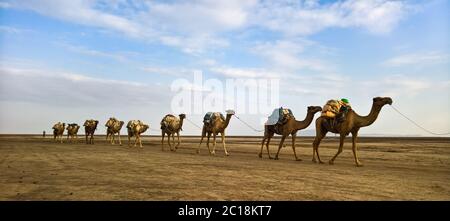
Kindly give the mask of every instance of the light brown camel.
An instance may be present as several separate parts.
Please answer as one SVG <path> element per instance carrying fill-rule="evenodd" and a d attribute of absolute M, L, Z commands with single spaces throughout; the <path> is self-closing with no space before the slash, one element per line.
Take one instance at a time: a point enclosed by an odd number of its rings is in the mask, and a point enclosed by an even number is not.
<path fill-rule="evenodd" d="M 124 121 L 120 121 L 113 117 L 111 117 L 106 123 L 105 125 L 107 128 L 106 140 L 110 139 L 111 144 L 115 145 L 115 135 L 117 132 L 118 136 L 119 144 L 122 145 L 121 141 L 120 132 L 124 124 Z"/>
<path fill-rule="evenodd" d="M 96 120 L 90 119 L 92 120 L 86 120 L 83 126 L 85 127 L 86 144 L 94 144 L 94 140 L 93 136 L 99 122 L 100 121 Z M 88 141 L 88 139 L 89 135 L 90 137 Z"/>
<path fill-rule="evenodd" d="M 57 123 L 52 127 L 53 131 L 54 139 L 56 141 L 58 137 L 61 143 L 63 143 L 62 139 L 65 128 L 65 123 L 57 122 L 59 123 Z"/>
<path fill-rule="evenodd" d="M 141 148 L 142 148 L 141 135 L 143 133 L 150 127 L 139 120 L 130 120 L 127 125 L 128 137 L 128 145 L 130 148 L 130 138 L 134 136 L 135 136 L 136 139 L 135 140 L 134 146 L 136 146 L 138 140 Z"/>
<path fill-rule="evenodd" d="M 261 145 L 261 149 L 259 155 L 260 158 L 262 158 L 263 147 L 266 140 L 267 139 L 266 147 L 269 159 L 273 159 L 272 158 L 269 151 L 269 147 L 270 139 L 276 134 L 282 135 L 279 145 L 277 153 L 274 159 L 278 161 L 278 156 L 281 149 L 283 145 L 285 138 L 291 135 L 292 137 L 292 147 L 296 161 L 301 161 L 301 159 L 297 157 L 295 149 L 295 142 L 298 131 L 306 128 L 310 125 L 313 120 L 315 113 L 319 112 L 323 109 L 318 106 L 309 106 L 307 109 L 307 115 L 303 121 L 298 121 L 294 118 L 290 118 L 285 124 L 279 125 L 265 125 L 264 137 Z"/>
<path fill-rule="evenodd" d="M 171 151 L 175 151 L 177 149 L 180 144 L 180 137 L 179 133 L 182 128 L 183 122 L 186 117 L 186 115 L 184 114 L 180 114 L 178 118 L 176 116 L 169 114 L 167 114 L 162 120 L 160 124 L 161 124 L 162 136 L 161 145 L 162 143 L 162 151 L 164 151 L 164 138 L 167 133 L 167 140 L 169 147 Z M 178 142 L 175 148 L 175 150 L 173 150 L 170 142 L 170 136 L 172 136 L 173 144 L 174 146 L 175 144 L 175 140 L 174 136 L 176 132 L 177 136 Z"/>
<path fill-rule="evenodd" d="M 213 113 L 211 121 L 209 123 L 205 122 L 204 123 L 202 131 L 202 135 L 200 143 L 197 150 L 198 155 L 200 151 L 200 147 L 205 136 L 207 135 L 207 145 L 210 155 L 215 155 L 216 139 L 216 135 L 221 134 L 222 143 L 224 150 L 226 156 L 230 156 L 226 148 L 225 141 L 225 130 L 229 124 L 231 117 L 236 113 L 232 110 L 227 110 L 226 113 L 226 120 L 222 119 L 219 112 Z M 213 151 L 211 152 L 209 145 L 211 134 L 213 135 Z"/>
<path fill-rule="evenodd" d="M 71 123 L 73 124 L 68 124 L 67 129 L 66 127 L 67 131 L 67 138 L 68 142 L 70 137 L 70 139 L 71 143 L 75 137 L 76 141 L 78 138 L 77 134 L 80 127 L 80 126 L 75 123 Z"/>
<path fill-rule="evenodd" d="M 372 107 L 370 113 L 366 116 L 361 116 L 351 109 L 347 113 L 344 121 L 340 123 L 333 123 L 328 119 L 323 117 L 319 117 L 316 121 L 316 135 L 315 139 L 313 143 L 313 157 L 312 161 L 316 163 L 316 153 L 319 163 L 323 163 L 320 158 L 318 150 L 320 142 L 325 136 L 329 132 L 340 134 L 340 143 L 338 151 L 334 156 L 329 162 L 329 164 L 334 164 L 334 161 L 338 155 L 342 152 L 345 137 L 351 133 L 352 133 L 352 149 L 355 162 L 357 166 L 363 166 L 363 164 L 359 161 L 358 156 L 356 143 L 359 129 L 370 125 L 376 120 L 383 106 L 387 104 L 391 105 L 393 101 L 390 97 L 377 97 L 373 98 L 373 102 Z"/>

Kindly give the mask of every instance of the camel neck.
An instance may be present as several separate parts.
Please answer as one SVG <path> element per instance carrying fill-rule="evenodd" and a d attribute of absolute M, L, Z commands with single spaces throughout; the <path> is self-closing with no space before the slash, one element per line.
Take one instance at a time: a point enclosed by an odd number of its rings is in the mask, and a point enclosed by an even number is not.
<path fill-rule="evenodd" d="M 371 125 L 377 118 L 380 111 L 382 107 L 378 105 L 373 104 L 370 113 L 366 116 L 360 116 L 358 115 L 354 112 L 356 116 L 355 123 L 360 127 L 365 127 Z"/>
<path fill-rule="evenodd" d="M 184 118 L 180 118 L 180 127 L 181 129 L 184 121 Z"/>
<path fill-rule="evenodd" d="M 296 127 L 298 130 L 303 129 L 309 126 L 311 123 L 314 117 L 314 113 L 308 112 L 304 120 L 300 121 L 296 121 Z"/>
<path fill-rule="evenodd" d="M 227 127 L 232 116 L 231 114 L 227 114 L 226 116 L 225 125 L 224 123 L 224 128 L 226 128 Z"/>

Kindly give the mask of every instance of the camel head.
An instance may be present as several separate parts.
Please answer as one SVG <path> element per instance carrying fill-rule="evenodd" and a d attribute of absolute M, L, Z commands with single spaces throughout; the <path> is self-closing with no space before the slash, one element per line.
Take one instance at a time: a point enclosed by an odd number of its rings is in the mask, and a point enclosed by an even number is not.
<path fill-rule="evenodd" d="M 142 124 L 142 126 L 140 132 L 140 133 L 144 133 L 149 127 L 150 126 L 146 124 Z"/>
<path fill-rule="evenodd" d="M 373 98 L 373 104 L 377 106 L 381 107 L 387 104 L 392 105 L 393 102 L 391 98 L 389 97 L 377 97 Z"/>
<path fill-rule="evenodd" d="M 235 113 L 235 111 L 233 110 L 228 110 L 226 111 L 227 115 L 234 115 Z"/>
<path fill-rule="evenodd" d="M 322 111 L 322 107 L 318 106 L 308 106 L 307 111 L 309 113 L 315 114 L 316 113 Z"/>
<path fill-rule="evenodd" d="M 184 114 L 179 114 L 179 118 L 181 119 L 185 119 L 186 117 L 186 115 Z"/>

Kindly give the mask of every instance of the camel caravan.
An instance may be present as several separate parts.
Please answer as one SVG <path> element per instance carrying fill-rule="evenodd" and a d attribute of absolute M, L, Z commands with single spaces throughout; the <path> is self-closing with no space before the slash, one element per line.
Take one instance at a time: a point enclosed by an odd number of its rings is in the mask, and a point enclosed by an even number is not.
<path fill-rule="evenodd" d="M 262 159 L 264 146 L 266 146 L 267 154 L 269 159 L 278 160 L 280 151 L 286 138 L 291 134 L 293 152 L 296 161 L 302 161 L 297 156 L 295 147 L 297 132 L 310 126 L 313 121 L 315 115 L 320 112 L 320 116 L 316 119 L 315 124 L 316 133 L 315 138 L 312 144 L 313 150 L 313 154 L 312 161 L 316 163 L 323 163 L 319 155 L 319 147 L 321 140 L 325 137 L 328 132 L 339 134 L 340 140 L 338 151 L 328 163 L 333 164 L 338 155 L 342 152 L 345 137 L 352 133 L 352 150 L 355 163 L 358 167 L 363 165 L 358 158 L 357 138 L 360 128 L 369 126 L 375 122 L 383 106 L 387 104 L 392 105 L 393 101 L 388 97 L 374 97 L 370 113 L 366 116 L 360 116 L 353 110 L 348 100 L 344 98 L 337 100 L 328 100 L 323 107 L 317 106 L 309 106 L 304 119 L 300 121 L 296 120 L 291 110 L 283 107 L 274 109 L 264 125 L 264 134 L 258 156 Z M 225 142 L 225 131 L 229 124 L 232 117 L 236 113 L 232 110 L 227 110 L 225 116 L 219 112 L 209 112 L 204 115 L 200 142 L 195 152 L 199 155 L 201 146 L 205 137 L 207 138 L 206 145 L 210 155 L 215 155 L 216 142 L 216 138 L 220 133 L 221 141 L 225 155 L 229 156 Z M 180 135 L 186 115 L 181 113 L 177 116 L 170 114 L 166 114 L 162 119 L 160 123 L 161 135 L 161 150 L 164 151 L 164 140 L 167 135 L 167 142 L 170 151 L 176 151 L 181 144 Z M 128 135 L 128 147 L 131 147 L 131 138 L 134 137 L 134 148 L 139 142 L 139 147 L 143 148 L 141 137 L 150 127 L 140 120 L 130 120 L 126 126 Z M 63 143 L 63 134 L 65 129 L 67 130 L 67 140 L 72 142 L 78 139 L 77 134 L 80 126 L 74 123 L 68 124 L 66 129 L 65 123 L 57 122 L 52 128 L 53 130 L 54 140 Z M 117 133 L 118 144 L 122 145 L 120 134 L 124 122 L 112 117 L 107 120 L 105 125 L 106 129 L 106 140 L 113 145 L 115 144 L 115 138 Z M 94 144 L 94 134 L 99 122 L 98 120 L 91 119 L 84 121 L 86 144 Z M 281 139 L 279 144 L 277 152 L 273 158 L 269 150 L 270 139 L 276 134 L 281 135 Z M 210 147 L 210 139 L 212 135 L 212 151 Z M 177 142 L 175 142 L 175 133 L 177 137 Z"/>

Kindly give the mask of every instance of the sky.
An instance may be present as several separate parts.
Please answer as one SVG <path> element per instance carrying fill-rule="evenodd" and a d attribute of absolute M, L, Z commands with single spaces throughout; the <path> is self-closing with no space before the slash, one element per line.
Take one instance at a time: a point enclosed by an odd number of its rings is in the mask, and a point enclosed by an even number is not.
<path fill-rule="evenodd" d="M 173 83 L 181 79 L 193 82 L 195 72 L 203 72 L 203 80 L 215 79 L 224 84 L 227 79 L 279 79 L 279 103 L 272 108 L 281 106 L 290 108 L 298 120 L 305 118 L 307 106 L 323 106 L 328 99 L 348 98 L 355 111 L 361 115 L 369 114 L 373 97 L 388 96 L 393 99 L 393 105 L 403 113 L 424 127 L 437 133 L 450 132 L 450 79 L 450 35 L 450 2 L 443 0 L 419 1 L 354 0 L 332 1 L 301 0 L 293 1 L 223 0 L 217 1 L 195 0 L 191 1 L 83 0 L 60 1 L 56 0 L 0 0 L 0 133 L 41 133 L 45 129 L 49 134 L 54 123 L 60 122 L 83 124 L 84 120 L 93 118 L 100 121 L 98 133 L 105 133 L 104 123 L 112 116 L 124 121 L 139 119 L 149 124 L 151 129 L 147 134 L 158 134 L 159 122 L 165 114 L 173 113 L 172 102 L 178 92 L 173 90 Z M 389 107 L 385 105 L 374 125 L 361 129 L 360 134 L 382 135 L 429 136 L 426 132 L 416 127 Z M 270 112 L 253 113 L 243 110 L 235 114 L 257 129 L 261 129 Z M 229 135 L 260 135 L 233 117 L 227 130 Z M 183 134 L 199 135 L 202 131 L 187 121 L 183 128 Z M 188 114 L 187 118 L 201 126 L 203 114 Z M 261 100 L 247 101 L 250 106 Z M 313 124 L 306 130 L 315 130 Z"/>

